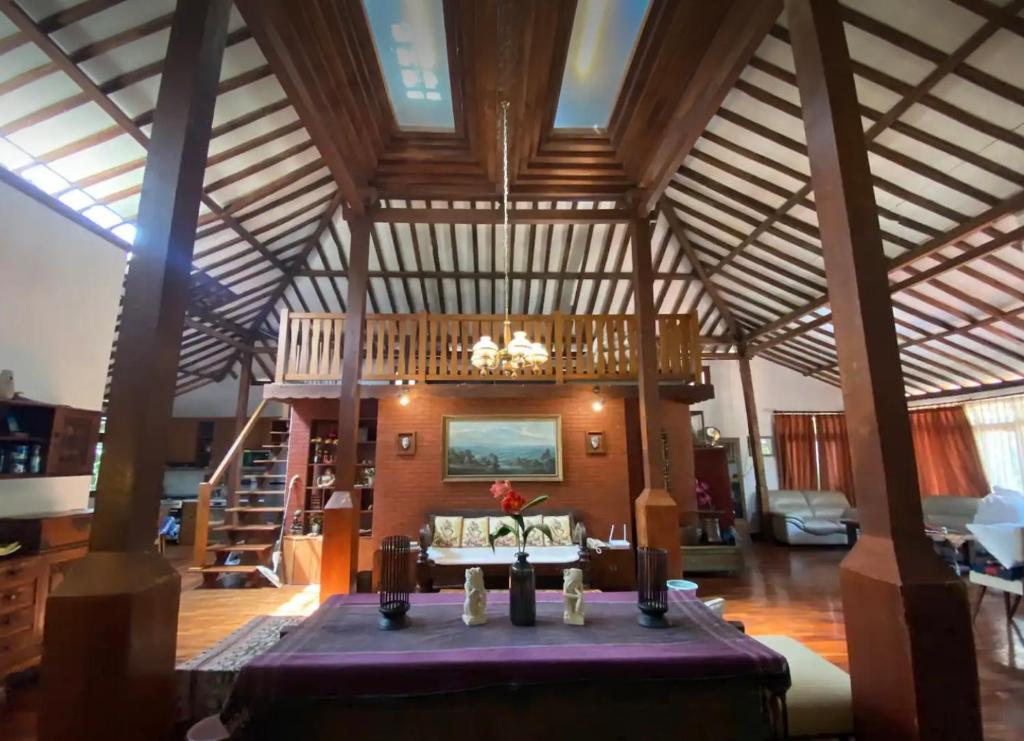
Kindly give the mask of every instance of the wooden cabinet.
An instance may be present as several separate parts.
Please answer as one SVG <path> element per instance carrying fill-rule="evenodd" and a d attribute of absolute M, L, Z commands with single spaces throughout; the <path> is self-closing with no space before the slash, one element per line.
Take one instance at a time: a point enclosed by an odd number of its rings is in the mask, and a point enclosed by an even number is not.
<path fill-rule="evenodd" d="M 100 430 L 101 412 L 47 404 L 23 399 L 0 401 L 0 478 L 11 478 L 31 476 L 74 476 L 91 475 Z M 37 455 L 38 462 L 32 462 Z"/>
<path fill-rule="evenodd" d="M 709 493 L 713 502 L 712 509 L 723 513 L 719 519 L 722 530 L 733 525 L 735 518 L 733 512 L 732 489 L 726 449 L 722 447 L 698 447 L 694 449 L 695 477 L 709 486 Z"/>
<path fill-rule="evenodd" d="M 52 476 L 91 475 L 96 446 L 98 442 L 101 416 L 99 412 L 89 411 L 60 406 L 54 408 L 54 418 L 46 463 L 46 474 Z"/>
<path fill-rule="evenodd" d="M 17 556 L 0 560 L 0 681 L 9 674 L 35 665 L 40 658 L 47 596 L 61 583 L 68 568 L 86 554 L 91 514 L 86 511 L 59 515 L 43 515 L 0 519 L 0 542 L 21 541 L 22 547 Z"/>

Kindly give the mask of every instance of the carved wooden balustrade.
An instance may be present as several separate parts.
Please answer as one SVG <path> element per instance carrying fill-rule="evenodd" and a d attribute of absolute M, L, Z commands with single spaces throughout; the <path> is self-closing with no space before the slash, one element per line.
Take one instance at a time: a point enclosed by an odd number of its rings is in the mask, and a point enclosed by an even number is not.
<path fill-rule="evenodd" d="M 372 314 L 366 318 L 363 380 L 444 381 L 514 380 L 500 375 L 483 376 L 470 362 L 472 345 L 483 335 L 489 335 L 500 344 L 503 337 L 503 315 Z M 512 330 L 525 330 L 532 341 L 546 345 L 551 358 L 541 373 L 520 375 L 516 381 L 581 382 L 606 382 L 635 380 L 637 367 L 636 321 L 632 315 L 512 315 Z M 346 315 L 327 313 L 296 313 L 284 311 L 281 317 L 275 383 L 308 383 L 339 382 Z M 657 326 L 657 361 L 661 379 L 698 383 L 701 376 L 701 357 L 698 327 L 695 314 L 659 315 Z"/>

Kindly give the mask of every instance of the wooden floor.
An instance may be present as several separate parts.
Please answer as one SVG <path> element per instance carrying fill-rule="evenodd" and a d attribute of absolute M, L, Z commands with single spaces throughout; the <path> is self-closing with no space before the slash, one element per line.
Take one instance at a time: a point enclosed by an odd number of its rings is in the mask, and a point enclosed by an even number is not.
<path fill-rule="evenodd" d="M 749 634 L 757 635 L 782 634 L 796 638 L 846 670 L 847 662 L 843 618 L 838 588 L 838 566 L 846 549 L 794 548 L 761 543 L 750 550 L 750 567 L 742 577 L 697 577 L 701 598 L 726 597 L 726 618 L 744 621 Z M 198 578 L 184 571 L 186 554 L 170 553 L 169 558 L 184 570 L 178 641 L 178 660 L 184 660 L 204 650 L 258 614 L 303 615 L 313 612 L 319 599 L 316 588 L 288 587 L 281 589 L 225 590 L 197 590 Z M 975 628 L 986 737 L 990 741 L 1018 741 L 1024 737 L 1024 614 L 1009 625 L 1004 617 L 1001 599 L 990 595 L 983 606 Z M 13 691 L 6 711 L 0 712 L 0 739 L 7 741 L 30 741 L 36 712 L 36 693 L 32 685 Z"/>

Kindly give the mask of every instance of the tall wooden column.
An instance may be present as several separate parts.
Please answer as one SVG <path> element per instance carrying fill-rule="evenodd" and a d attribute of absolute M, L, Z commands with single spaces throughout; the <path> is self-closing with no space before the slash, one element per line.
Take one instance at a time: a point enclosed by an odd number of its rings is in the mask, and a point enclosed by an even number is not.
<path fill-rule="evenodd" d="M 358 445 L 360 398 L 360 379 L 363 361 L 371 222 L 363 214 L 349 216 L 350 248 L 340 394 L 338 412 L 338 446 L 335 464 L 335 497 L 342 492 L 350 494 L 355 516 L 348 519 L 324 519 L 324 549 L 321 571 L 321 602 L 333 593 L 355 593 L 358 566 L 360 492 L 354 488 L 357 481 Z M 344 523 L 347 533 L 326 532 L 332 523 Z M 329 554 L 327 547 L 329 541 L 332 547 Z"/>
<path fill-rule="evenodd" d="M 739 366 L 747 425 L 755 478 L 755 501 L 758 518 L 758 526 L 761 533 L 766 533 L 771 525 L 766 520 L 765 514 L 767 510 L 767 491 L 764 458 L 760 444 L 761 435 L 748 353 L 745 347 L 741 347 Z"/>
<path fill-rule="evenodd" d="M 126 282 L 118 341 L 114 361 L 100 496 L 96 504 L 89 555 L 73 566 L 49 599 L 45 628 L 39 732 L 44 741 L 71 739 L 165 739 L 173 721 L 175 652 L 180 580 L 176 572 L 154 549 L 165 456 L 166 433 L 171 415 L 205 163 L 231 0 L 195 0 L 177 3 L 156 107 L 142 190 L 136 243 Z"/>
<path fill-rule="evenodd" d="M 786 0 L 836 337 L 862 537 L 843 563 L 840 571 L 858 738 L 981 739 L 981 724 L 974 645 L 964 585 L 941 563 L 923 534 L 922 512 L 884 254 L 862 128 L 839 5 L 836 0 Z"/>
<path fill-rule="evenodd" d="M 247 352 L 241 352 L 240 359 L 239 386 L 236 401 L 236 406 L 232 437 L 232 441 L 236 440 L 242 433 L 248 419 L 248 411 L 252 374 L 253 353 Z M 238 455 L 232 463 L 229 471 L 228 482 L 228 499 L 229 507 L 237 507 L 239 502 L 239 490 L 241 486 L 243 455 Z M 233 513 L 231 518 L 234 523 L 238 524 L 238 513 Z"/>
<path fill-rule="evenodd" d="M 640 418 L 644 488 L 634 504 L 638 545 L 666 549 L 668 553 L 669 578 L 682 576 L 682 559 L 678 505 L 665 488 L 660 397 L 658 386 L 658 363 L 656 333 L 657 316 L 653 298 L 653 268 L 650 244 L 650 220 L 645 216 L 631 221 L 630 232 L 632 247 L 633 275 L 637 338 L 639 414 Z"/>

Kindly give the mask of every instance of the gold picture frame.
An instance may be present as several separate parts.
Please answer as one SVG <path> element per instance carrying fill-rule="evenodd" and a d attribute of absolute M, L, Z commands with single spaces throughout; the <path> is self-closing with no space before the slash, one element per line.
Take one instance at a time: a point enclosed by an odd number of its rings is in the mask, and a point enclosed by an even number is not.
<path fill-rule="evenodd" d="M 562 427 L 560 415 L 447 415 L 442 418 L 442 482 L 491 481 L 505 479 L 516 481 L 563 481 Z"/>

